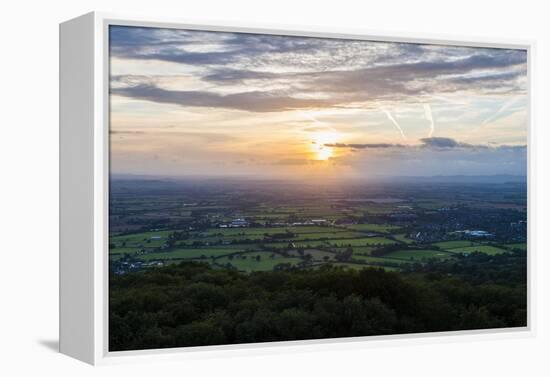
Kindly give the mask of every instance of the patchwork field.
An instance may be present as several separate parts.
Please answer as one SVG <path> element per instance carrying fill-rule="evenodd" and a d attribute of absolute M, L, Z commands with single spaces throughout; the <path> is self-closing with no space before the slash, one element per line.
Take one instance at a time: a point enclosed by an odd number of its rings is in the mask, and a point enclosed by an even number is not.
<path fill-rule="evenodd" d="M 499 242 L 493 238 L 466 238 L 455 232 L 442 232 L 436 235 L 432 230 L 446 223 L 466 222 L 473 216 L 477 221 L 488 214 L 487 198 L 483 198 L 483 211 L 478 212 L 474 209 L 481 201 L 461 192 L 459 196 L 450 193 L 446 188 L 433 197 L 433 191 L 423 197 L 386 192 L 385 188 L 376 194 L 369 195 L 331 192 L 317 197 L 308 192 L 299 195 L 278 189 L 272 192 L 270 187 L 253 188 L 246 196 L 241 193 L 248 187 L 239 186 L 238 190 L 226 186 L 223 192 L 214 186 L 201 193 L 191 188 L 178 197 L 170 191 L 165 195 L 153 193 L 145 196 L 120 194 L 111 203 L 110 219 L 113 229 L 109 242 L 109 259 L 115 270 L 121 271 L 154 265 L 178 263 L 182 261 L 202 261 L 216 268 L 228 268 L 245 272 L 264 271 L 281 268 L 306 269 L 328 264 L 354 269 L 370 266 L 405 269 L 409 266 L 436 261 L 456 260 L 476 251 L 490 255 L 518 252 L 527 248 L 523 242 Z M 523 215 L 514 207 L 510 221 L 520 221 Z M 495 218 L 500 218 L 505 199 L 501 197 L 495 202 L 500 211 Z M 454 205 L 452 216 L 445 220 Z"/>
<path fill-rule="evenodd" d="M 342 227 L 329 225 L 319 226 L 251 227 L 243 228 L 211 228 L 203 230 L 171 230 L 152 231 L 123 235 L 115 235 L 110 238 L 110 261 L 120 262 L 129 257 L 145 263 L 158 262 L 169 264 L 187 260 L 201 260 L 219 268 L 231 268 L 246 272 L 273 270 L 278 265 L 296 268 L 308 268 L 328 263 L 342 267 L 356 269 L 368 266 L 377 266 L 394 270 L 411 263 L 416 263 L 437 260 L 447 260 L 456 256 L 477 252 L 493 255 L 519 250 L 525 250 L 525 243 L 508 244 L 498 247 L 470 240 L 457 240 L 437 242 L 430 245 L 440 249 L 421 249 L 413 246 L 416 242 L 405 234 L 399 232 L 402 228 L 386 224 L 353 224 Z M 392 251 L 382 257 L 372 256 L 372 251 L 376 249 L 399 244 L 404 248 Z M 347 250 L 352 250 L 352 255 L 345 256 Z"/>

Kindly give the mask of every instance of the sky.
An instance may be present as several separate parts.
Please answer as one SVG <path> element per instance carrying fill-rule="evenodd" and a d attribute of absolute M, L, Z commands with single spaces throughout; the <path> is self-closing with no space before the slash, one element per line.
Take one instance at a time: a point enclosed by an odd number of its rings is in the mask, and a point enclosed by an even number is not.
<path fill-rule="evenodd" d="M 528 109 L 526 52 L 522 50 L 316 38 L 118 26 L 110 26 L 110 116 L 111 172 L 117 174 L 188 176 L 274 177 L 298 179 L 359 178 L 405 176 L 526 174 Z"/>

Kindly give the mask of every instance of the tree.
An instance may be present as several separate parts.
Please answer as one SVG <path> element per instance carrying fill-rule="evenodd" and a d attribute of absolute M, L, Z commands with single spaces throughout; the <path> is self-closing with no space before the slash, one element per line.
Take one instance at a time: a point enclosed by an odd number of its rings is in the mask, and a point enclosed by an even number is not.
<path fill-rule="evenodd" d="M 353 248 L 352 250 L 351 246 L 348 246 L 345 251 L 339 252 L 335 255 L 335 259 L 339 261 L 346 261 L 350 260 L 353 254 Z"/>

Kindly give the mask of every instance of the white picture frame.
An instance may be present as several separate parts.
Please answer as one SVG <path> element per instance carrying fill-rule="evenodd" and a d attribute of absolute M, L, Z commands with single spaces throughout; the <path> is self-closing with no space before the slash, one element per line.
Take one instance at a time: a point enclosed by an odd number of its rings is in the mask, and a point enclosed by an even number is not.
<path fill-rule="evenodd" d="M 534 215 L 534 157 L 535 144 L 533 118 L 533 57 L 535 45 L 532 41 L 492 40 L 426 35 L 368 32 L 354 30 L 280 26 L 225 23 L 204 25 L 179 20 L 138 17 L 93 12 L 60 24 L 60 352 L 91 364 L 105 364 L 140 360 L 179 359 L 191 357 L 222 357 L 237 354 L 262 354 L 274 352 L 280 353 L 310 350 L 345 349 L 351 347 L 376 347 L 391 343 L 418 344 L 429 342 L 449 342 L 535 336 L 534 272 L 535 254 L 532 234 Z M 526 49 L 528 58 L 529 116 L 528 137 L 528 325 L 524 328 L 396 335 L 217 346 L 207 346 L 156 350 L 108 352 L 108 219 L 109 175 L 109 108 L 108 25 L 144 26 L 196 30 L 220 31 L 381 41 L 440 44 L 457 46 L 492 47 Z"/>

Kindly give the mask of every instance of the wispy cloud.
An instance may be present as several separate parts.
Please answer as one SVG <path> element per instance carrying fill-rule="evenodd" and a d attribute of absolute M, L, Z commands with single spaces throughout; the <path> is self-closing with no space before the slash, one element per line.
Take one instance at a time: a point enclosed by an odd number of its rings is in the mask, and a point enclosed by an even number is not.
<path fill-rule="evenodd" d="M 203 107 L 217 107 L 222 108 L 256 112 L 267 112 L 284 111 L 308 108 L 317 108 L 334 105 L 335 101 L 328 99 L 311 99 L 295 98 L 280 94 L 257 91 L 245 92 L 223 95 L 205 91 L 197 91 L 171 90 L 160 88 L 154 85 L 145 85 L 140 85 L 111 89 L 112 94 L 143 100 L 184 106 Z"/>

